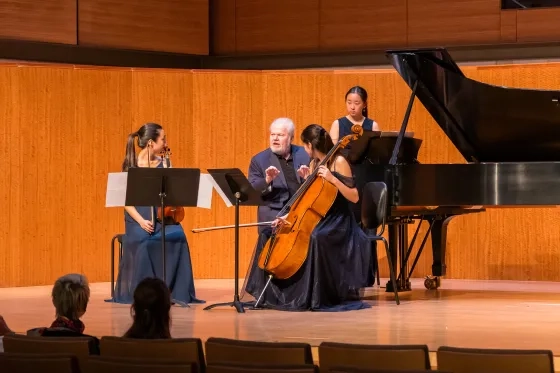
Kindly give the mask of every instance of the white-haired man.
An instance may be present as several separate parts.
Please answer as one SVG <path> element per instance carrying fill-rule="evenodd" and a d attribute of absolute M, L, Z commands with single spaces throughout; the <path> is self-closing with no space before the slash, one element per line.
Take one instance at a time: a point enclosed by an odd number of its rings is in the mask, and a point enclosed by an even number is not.
<path fill-rule="evenodd" d="M 258 206 L 258 222 L 272 221 L 276 218 L 278 213 L 295 193 L 304 180 L 304 176 L 308 171 L 310 159 L 302 146 L 293 145 L 295 127 L 293 121 L 288 118 L 277 118 L 270 126 L 270 143 L 269 148 L 253 156 L 249 168 L 249 174 L 248 178 L 254 189 L 261 192 L 266 205 Z M 260 234 L 265 233 L 270 237 L 271 231 L 271 226 L 262 226 L 258 228 Z"/>
<path fill-rule="evenodd" d="M 248 178 L 254 189 L 261 192 L 264 204 L 258 207 L 258 222 L 274 221 L 280 211 L 299 188 L 309 171 L 310 158 L 303 147 L 292 144 L 294 137 L 295 127 L 293 121 L 288 118 L 276 118 L 270 126 L 269 148 L 253 156 L 250 163 Z M 259 233 L 252 259 L 247 271 L 240 298 L 243 299 L 246 291 L 250 291 L 259 283 L 266 280 L 263 272 L 256 271 L 259 255 L 272 233 L 271 225 L 259 226 Z"/>

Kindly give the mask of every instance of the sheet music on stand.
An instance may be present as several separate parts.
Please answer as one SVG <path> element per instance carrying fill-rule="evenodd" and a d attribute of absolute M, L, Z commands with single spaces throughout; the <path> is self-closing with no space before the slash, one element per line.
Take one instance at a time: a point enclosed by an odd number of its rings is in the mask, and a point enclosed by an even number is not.
<path fill-rule="evenodd" d="M 228 208 L 233 206 L 233 205 L 225 193 L 213 177 L 209 174 L 204 174 L 208 177 L 209 181 L 215 189 L 222 199 L 225 204 Z"/>
<path fill-rule="evenodd" d="M 128 172 L 116 172 L 114 173 L 109 173 L 108 176 L 105 207 L 125 207 Z M 198 192 L 197 207 L 211 209 L 212 199 L 212 190 L 215 189 L 224 201 L 230 208 L 232 205 L 210 174 L 201 173 L 200 178 Z"/>

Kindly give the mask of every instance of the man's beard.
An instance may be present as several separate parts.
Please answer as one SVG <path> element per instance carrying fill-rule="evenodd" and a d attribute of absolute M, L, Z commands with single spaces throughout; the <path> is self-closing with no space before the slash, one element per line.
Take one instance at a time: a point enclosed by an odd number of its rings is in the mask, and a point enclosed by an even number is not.
<path fill-rule="evenodd" d="M 283 156 L 289 154 L 290 150 L 290 145 L 289 145 L 285 147 L 276 148 L 272 148 L 271 146 L 271 151 L 276 154 L 279 155 Z"/>

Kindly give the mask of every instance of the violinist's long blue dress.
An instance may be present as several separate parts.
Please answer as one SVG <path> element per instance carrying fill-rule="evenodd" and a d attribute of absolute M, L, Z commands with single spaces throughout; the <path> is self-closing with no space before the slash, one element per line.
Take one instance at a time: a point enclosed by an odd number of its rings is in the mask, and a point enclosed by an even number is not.
<path fill-rule="evenodd" d="M 123 238 L 123 256 L 119 264 L 119 270 L 113 302 L 132 304 L 134 291 L 139 282 L 148 277 L 162 278 L 162 263 L 161 224 L 157 222 L 153 233 L 149 235 L 125 210 L 125 234 Z M 165 225 L 166 247 L 166 283 L 170 289 L 173 301 L 179 304 L 198 303 L 205 302 L 196 298 L 192 267 L 189 247 L 185 233 L 181 225 Z M 155 217 L 157 211 L 156 207 L 136 206 L 138 213 L 147 220 L 152 220 L 152 208 Z M 157 167 L 163 167 L 162 162 Z"/>
<path fill-rule="evenodd" d="M 285 280 L 272 280 L 258 305 L 267 308 L 289 311 L 344 311 L 370 308 L 369 304 L 359 300 L 358 293 L 360 289 L 368 286 L 368 275 L 371 270 L 371 248 L 368 238 L 355 221 L 346 198 L 339 192 L 327 215 L 314 229 L 309 244 L 308 256 L 301 268 L 294 276 Z M 245 290 L 257 300 L 265 285 L 268 277 L 257 265 L 258 258 L 267 239 L 259 239 Z M 350 187 L 354 186 L 353 178 L 348 178 L 332 170 L 333 175 Z"/>

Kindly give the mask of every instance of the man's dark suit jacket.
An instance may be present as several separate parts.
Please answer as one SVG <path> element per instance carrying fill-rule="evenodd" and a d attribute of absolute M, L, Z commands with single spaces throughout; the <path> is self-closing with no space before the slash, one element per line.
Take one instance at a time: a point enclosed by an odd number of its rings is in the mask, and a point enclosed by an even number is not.
<path fill-rule="evenodd" d="M 262 193 L 262 197 L 266 204 L 258 207 L 258 221 L 261 222 L 274 220 L 279 212 L 290 198 L 288 188 L 285 177 L 282 172 L 282 168 L 277 156 L 269 148 L 253 156 L 251 160 L 248 178 L 254 189 Z M 291 145 L 291 152 L 293 160 L 293 166 L 296 172 L 301 165 L 309 166 L 310 159 L 303 146 Z M 278 176 L 270 184 L 266 184 L 266 169 L 271 166 L 276 167 L 280 172 Z M 270 227 L 259 227 L 260 232 Z M 298 181 L 303 184 L 303 180 L 297 175 Z"/>

